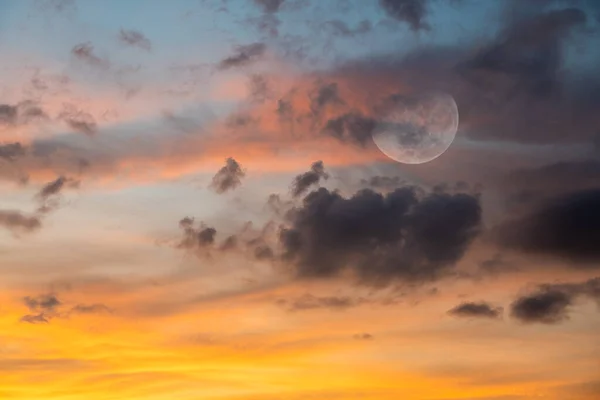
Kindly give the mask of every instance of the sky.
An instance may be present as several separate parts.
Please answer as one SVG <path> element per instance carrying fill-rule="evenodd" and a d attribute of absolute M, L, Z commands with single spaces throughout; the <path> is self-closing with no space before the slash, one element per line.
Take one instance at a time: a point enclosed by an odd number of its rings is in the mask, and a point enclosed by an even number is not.
<path fill-rule="evenodd" d="M 0 0 L 0 398 L 8 400 L 324 400 L 590 400 L 600 398 L 600 75 L 600 2 L 586 0 Z M 403 164 L 387 158 L 371 139 L 386 105 L 438 91 L 455 99 L 459 116 L 458 130 L 449 150 L 426 164 Z"/>

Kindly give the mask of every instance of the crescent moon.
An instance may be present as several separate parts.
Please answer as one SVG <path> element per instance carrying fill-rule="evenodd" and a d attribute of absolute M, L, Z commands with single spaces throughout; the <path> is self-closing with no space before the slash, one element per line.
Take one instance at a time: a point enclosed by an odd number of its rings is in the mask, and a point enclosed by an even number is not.
<path fill-rule="evenodd" d="M 388 157 L 398 162 L 408 164 L 420 164 L 432 161 L 444 153 L 451 145 L 457 132 L 459 121 L 458 107 L 453 97 L 445 93 L 429 93 L 424 95 L 412 96 L 395 96 L 387 107 L 382 119 L 376 126 L 372 135 L 373 140 L 377 147 Z"/>

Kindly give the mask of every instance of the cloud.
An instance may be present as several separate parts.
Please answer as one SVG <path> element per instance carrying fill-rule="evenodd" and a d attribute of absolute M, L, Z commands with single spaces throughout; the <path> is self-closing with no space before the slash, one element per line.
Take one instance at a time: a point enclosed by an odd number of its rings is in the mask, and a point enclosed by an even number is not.
<path fill-rule="evenodd" d="M 26 148 L 19 142 L 15 142 L 13 143 L 6 143 L 0 145 L 0 158 L 12 162 L 16 160 L 17 158 L 22 157 L 26 154 Z"/>
<path fill-rule="evenodd" d="M 219 170 L 212 179 L 211 188 L 220 194 L 221 194 L 234 189 L 241 185 L 241 180 L 245 177 L 245 173 L 239 163 L 230 156 L 226 161 L 226 165 Z"/>
<path fill-rule="evenodd" d="M 76 45 L 72 48 L 71 53 L 74 57 L 84 63 L 93 67 L 104 69 L 109 68 L 109 63 L 106 59 L 101 58 L 94 53 L 94 46 L 89 42 L 84 42 Z"/>
<path fill-rule="evenodd" d="M 404 186 L 408 183 L 399 176 L 388 177 L 390 176 L 384 176 L 376 175 L 366 179 L 361 179 L 361 185 L 369 187 L 378 191 L 387 191 L 395 189 L 402 186 Z"/>
<path fill-rule="evenodd" d="M 25 322 L 33 324 L 44 323 L 48 323 L 55 318 L 67 318 L 72 314 L 89 314 L 112 313 L 112 309 L 105 305 L 100 303 L 90 304 L 78 304 L 70 308 L 67 313 L 62 311 L 66 303 L 58 299 L 55 294 L 46 294 L 35 297 L 27 296 L 23 298 L 23 302 L 32 314 L 27 314 L 20 318 L 20 322 Z"/>
<path fill-rule="evenodd" d="M 368 144 L 372 143 L 372 134 L 378 122 L 373 118 L 367 117 L 358 112 L 350 112 L 339 116 L 338 116 L 328 120 L 322 129 L 322 133 L 333 137 L 343 142 L 355 144 L 365 147 Z"/>
<path fill-rule="evenodd" d="M 89 135 L 93 135 L 97 130 L 97 124 L 95 118 L 90 114 L 84 111 L 78 109 L 72 105 L 66 104 L 63 111 L 58 115 L 58 118 L 66 122 L 69 127 L 75 131 Z"/>
<path fill-rule="evenodd" d="M 505 194 L 507 205 L 514 209 L 523 209 L 530 210 L 534 207 L 538 207 L 549 200 L 561 194 L 597 188 L 597 178 L 600 173 L 600 160 L 590 159 L 563 161 L 549 164 L 534 168 L 519 168 L 508 173 L 500 179 L 499 184 L 501 189 Z"/>
<path fill-rule="evenodd" d="M 58 194 L 62 190 L 64 186 L 67 181 L 67 178 L 61 176 L 55 180 L 50 182 L 43 186 L 39 193 L 37 195 L 38 198 L 45 200 L 49 197 Z"/>
<path fill-rule="evenodd" d="M 523 323 L 532 323 L 555 324 L 568 320 L 570 309 L 578 298 L 583 297 L 588 297 L 600 303 L 600 278 L 594 278 L 587 281 L 577 283 L 557 284 L 547 284 L 541 285 L 533 292 L 523 295 L 515 300 L 511 305 L 511 316 Z"/>
<path fill-rule="evenodd" d="M 132 30 L 127 30 L 121 29 L 118 37 L 121 42 L 130 46 L 138 47 L 147 51 L 150 51 L 152 47 L 150 40 L 142 33 L 138 31 Z"/>
<path fill-rule="evenodd" d="M 511 304 L 511 316 L 519 321 L 527 323 L 538 322 L 536 323 L 554 324 L 568 319 L 568 312 L 573 300 L 570 294 L 559 290 L 546 289 L 521 297 Z"/>
<path fill-rule="evenodd" d="M 24 322 L 32 324 L 47 323 L 45 324 L 49 323 L 49 321 L 45 316 L 43 313 L 42 313 L 35 315 L 30 315 L 32 314 L 25 315 L 20 318 L 20 322 Z"/>
<path fill-rule="evenodd" d="M 356 340 L 373 340 L 374 338 L 372 334 L 366 333 L 359 333 L 361 334 L 357 334 L 353 335 L 353 338 Z"/>
<path fill-rule="evenodd" d="M 373 28 L 371 21 L 365 20 L 361 21 L 355 28 L 350 28 L 345 22 L 341 20 L 335 19 L 323 23 L 323 27 L 329 35 L 339 36 L 346 37 L 352 37 L 370 32 Z"/>
<path fill-rule="evenodd" d="M 287 213 L 287 225 L 280 231 L 280 239 L 283 250 L 283 259 L 290 263 L 299 277 L 323 278 L 336 276 L 345 271 L 351 271 L 364 283 L 388 284 L 394 279 L 417 281 L 432 279 L 445 272 L 459 260 L 479 232 L 481 220 L 481 210 L 478 197 L 466 194 L 430 193 L 420 197 L 414 187 L 403 187 L 385 195 L 366 188 L 347 198 L 338 193 L 321 188 L 308 194 L 304 199 L 302 205 Z"/>
<path fill-rule="evenodd" d="M 590 189 L 562 195 L 544 203 L 526 215 L 503 223 L 492 230 L 492 235 L 498 243 L 507 248 L 529 253 L 551 256 L 592 268 L 596 267 L 600 258 L 600 249 L 598 242 L 600 235 L 600 189 Z"/>
<path fill-rule="evenodd" d="M 266 51 L 266 45 L 263 43 L 252 43 L 252 44 L 236 46 L 232 55 L 224 59 L 219 63 L 218 67 L 222 70 L 247 66 L 255 62 L 259 59 L 262 58 Z"/>
<path fill-rule="evenodd" d="M 501 317 L 503 311 L 502 307 L 497 307 L 485 302 L 466 302 L 460 304 L 448 311 L 448 314 L 458 317 L 483 318 L 487 318 L 496 319 Z"/>
<path fill-rule="evenodd" d="M 293 197 L 298 197 L 304 193 L 312 186 L 319 183 L 321 179 L 328 179 L 329 175 L 325 172 L 324 165 L 322 161 L 315 161 L 311 166 L 311 170 L 296 176 L 292 184 L 291 192 Z"/>
<path fill-rule="evenodd" d="M 47 118 L 46 113 L 40 108 L 36 102 L 28 100 L 13 105 L 9 104 L 0 104 L 0 126 L 5 125 L 5 126 L 26 124 L 33 121 Z"/>
<path fill-rule="evenodd" d="M 110 308 L 103 304 L 98 303 L 89 305 L 83 304 L 78 304 L 70 309 L 72 313 L 83 314 L 95 314 L 108 312 L 109 313 L 113 311 Z"/>
<path fill-rule="evenodd" d="M 349 297 L 345 296 L 341 297 L 332 296 L 324 297 L 318 297 L 310 294 L 306 294 L 302 296 L 294 299 L 285 300 L 287 299 L 279 299 L 277 302 L 278 305 L 285 308 L 289 312 L 305 311 L 317 309 L 345 310 L 351 308 L 359 306 L 365 303 L 367 299 Z"/>
<path fill-rule="evenodd" d="M 39 311 L 46 312 L 54 312 L 58 306 L 60 306 L 62 303 L 55 295 L 51 294 L 47 294 L 34 297 L 27 296 L 23 298 L 23 301 L 30 311 L 35 312 Z"/>
<path fill-rule="evenodd" d="M 381 6 L 389 16 L 401 22 L 406 22 L 413 31 L 428 30 L 429 26 L 424 20 L 427 13 L 427 0 L 378 0 Z"/>
<path fill-rule="evenodd" d="M 195 227 L 194 218 L 186 217 L 179 221 L 179 226 L 183 231 L 184 238 L 178 243 L 177 247 L 182 249 L 197 250 L 205 249 L 212 246 L 214 244 L 217 231 L 215 228 L 209 227 L 202 223 L 200 223 L 198 227 Z"/>
<path fill-rule="evenodd" d="M 324 79 L 335 82 L 355 109 L 346 111 L 352 115 L 378 119 L 378 109 L 384 101 L 398 94 L 405 95 L 435 91 L 447 92 L 455 98 L 461 114 L 461 127 L 469 138 L 477 140 L 499 140 L 523 143 L 545 143 L 590 142 L 597 133 L 600 117 L 595 111 L 600 104 L 596 88 L 600 87 L 600 78 L 577 68 L 565 72 L 566 45 L 573 43 L 585 48 L 593 46 L 592 37 L 581 30 L 587 17 L 582 10 L 570 8 L 535 13 L 525 18 L 509 20 L 498 36 L 486 42 L 462 43 L 458 46 L 421 47 L 404 55 L 392 54 L 367 57 L 339 64 L 322 74 Z M 362 128 L 361 142 L 365 142 L 369 135 Z M 355 139 L 357 135 L 348 135 L 348 139 Z"/>
<path fill-rule="evenodd" d="M 27 216 L 18 211 L 10 210 L 0 210 L 0 226 L 9 230 L 16 234 L 23 233 L 31 233 L 41 228 L 42 224 L 40 218 L 37 216 Z"/>
<path fill-rule="evenodd" d="M 275 13 L 278 11 L 285 0 L 254 0 L 254 2 L 257 6 L 261 7 L 264 12 L 267 13 Z"/>

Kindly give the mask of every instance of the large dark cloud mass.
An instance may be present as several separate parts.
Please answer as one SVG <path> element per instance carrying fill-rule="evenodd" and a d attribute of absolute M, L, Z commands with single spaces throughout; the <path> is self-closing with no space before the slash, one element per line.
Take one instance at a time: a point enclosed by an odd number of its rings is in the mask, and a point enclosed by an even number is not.
<path fill-rule="evenodd" d="M 562 195 L 545 203 L 524 216 L 517 219 L 506 222 L 495 229 L 493 236 L 505 247 L 530 253 L 553 256 L 575 263 L 583 263 L 592 267 L 598 267 L 600 263 L 600 189 L 590 189 Z"/>
<path fill-rule="evenodd" d="M 434 278 L 459 260 L 477 233 L 481 223 L 481 211 L 478 197 L 465 194 L 453 194 L 435 193 L 419 196 L 416 188 L 404 187 L 384 195 L 365 188 L 349 198 L 323 188 L 313 191 L 304 198 L 302 206 L 294 209 L 288 213 L 289 226 L 281 230 L 280 237 L 284 252 L 283 257 L 294 266 L 295 271 L 299 277 L 332 277 L 349 269 L 366 282 L 386 283 L 393 277 L 414 281 Z"/>

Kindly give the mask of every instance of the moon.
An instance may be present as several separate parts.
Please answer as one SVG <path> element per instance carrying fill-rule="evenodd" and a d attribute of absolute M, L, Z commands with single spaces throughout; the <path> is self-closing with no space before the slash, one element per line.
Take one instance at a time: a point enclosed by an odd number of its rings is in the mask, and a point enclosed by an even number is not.
<path fill-rule="evenodd" d="M 383 108 L 381 113 L 383 117 L 377 124 L 373 130 L 372 137 L 378 148 L 388 157 L 398 162 L 408 164 L 420 164 L 432 161 L 444 153 L 450 146 L 455 138 L 459 121 L 458 107 L 453 97 L 445 93 L 427 93 L 414 96 L 393 96 Z"/>

